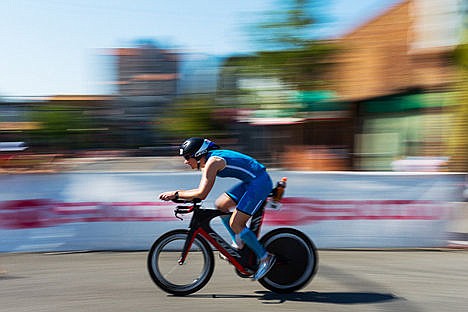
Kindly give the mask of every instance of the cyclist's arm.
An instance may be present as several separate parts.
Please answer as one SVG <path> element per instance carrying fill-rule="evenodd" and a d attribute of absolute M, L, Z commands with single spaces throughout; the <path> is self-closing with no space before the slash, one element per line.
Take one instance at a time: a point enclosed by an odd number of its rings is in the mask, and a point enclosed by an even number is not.
<path fill-rule="evenodd" d="M 176 198 L 175 193 L 177 193 L 179 199 L 187 200 L 191 200 L 197 198 L 203 200 L 207 197 L 211 190 L 215 182 L 217 172 L 223 169 L 226 165 L 225 160 L 221 158 L 217 157 L 210 157 L 204 168 L 200 182 L 198 188 L 189 190 L 181 190 L 170 192 L 162 193 L 166 195 L 159 198 L 166 200 L 170 200 Z"/>

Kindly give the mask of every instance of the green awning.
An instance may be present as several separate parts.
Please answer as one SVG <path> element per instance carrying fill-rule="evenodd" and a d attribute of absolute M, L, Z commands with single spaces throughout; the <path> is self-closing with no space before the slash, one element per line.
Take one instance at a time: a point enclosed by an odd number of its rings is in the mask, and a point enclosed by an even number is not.
<path fill-rule="evenodd" d="M 426 93 L 402 95 L 395 95 L 387 96 L 363 102 L 362 105 L 364 112 L 371 113 L 402 112 L 403 111 L 431 108 L 442 107 L 454 104 L 455 103 L 452 98 L 453 93 L 447 92 L 442 92 L 438 93 Z"/>
<path fill-rule="evenodd" d="M 278 118 L 291 117 L 295 115 L 297 113 L 295 109 L 265 109 L 261 110 L 257 110 L 253 113 L 253 117 L 258 118 Z"/>
<path fill-rule="evenodd" d="M 349 104 L 344 102 L 337 101 L 337 97 L 335 92 L 326 90 L 319 90 L 315 91 L 298 91 L 293 100 L 294 101 L 301 104 L 303 111 L 340 111 L 349 109 Z"/>

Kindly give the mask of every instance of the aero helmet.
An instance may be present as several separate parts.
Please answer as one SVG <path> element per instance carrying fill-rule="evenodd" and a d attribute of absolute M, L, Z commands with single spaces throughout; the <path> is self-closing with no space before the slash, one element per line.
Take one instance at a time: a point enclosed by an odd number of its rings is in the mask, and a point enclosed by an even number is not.
<path fill-rule="evenodd" d="M 219 149 L 219 146 L 210 140 L 201 138 L 194 137 L 188 139 L 180 146 L 179 155 L 184 157 L 185 159 L 194 158 L 197 160 L 200 160 L 201 156 L 205 155 L 209 151 L 215 149 Z"/>

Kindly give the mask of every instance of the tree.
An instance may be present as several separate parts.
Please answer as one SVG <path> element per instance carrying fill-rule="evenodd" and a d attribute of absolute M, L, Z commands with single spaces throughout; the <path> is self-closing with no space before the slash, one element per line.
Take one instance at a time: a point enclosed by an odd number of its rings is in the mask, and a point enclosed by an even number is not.
<path fill-rule="evenodd" d="M 320 18 L 312 15 L 311 10 L 315 8 L 320 4 L 312 5 L 308 0 L 286 0 L 281 2 L 280 10 L 271 12 L 267 15 L 267 20 L 256 25 L 253 31 L 253 35 L 261 49 L 254 57 L 249 57 L 242 60 L 242 65 L 245 73 L 258 74 L 269 76 L 273 75 L 280 78 L 284 82 L 299 90 L 306 90 L 322 88 L 327 85 L 324 74 L 330 66 L 331 55 L 339 50 L 337 46 L 330 41 L 320 41 L 311 38 L 312 26 L 320 22 Z"/>
<path fill-rule="evenodd" d="M 219 131 L 219 127 L 213 122 L 214 101 L 213 97 L 208 95 L 202 96 L 195 96 L 180 98 L 174 104 L 166 113 L 164 117 L 158 119 L 159 128 L 169 136 L 178 139 L 195 136 L 213 136 L 213 134 Z"/>
<path fill-rule="evenodd" d="M 37 141 L 41 142 L 44 147 L 55 150 L 71 150 L 88 147 L 88 137 L 90 134 L 86 129 L 91 128 L 91 121 L 78 110 L 63 106 L 49 105 L 45 105 L 39 110 L 31 112 L 30 120 L 37 122 L 41 125 L 39 129 L 32 132 L 32 135 L 36 137 Z"/>
<path fill-rule="evenodd" d="M 261 48 L 261 50 L 292 50 L 304 48 L 308 45 L 310 36 L 308 34 L 312 25 L 316 22 L 316 18 L 311 17 L 309 0 L 283 0 L 278 5 L 279 9 L 274 11 L 266 12 L 265 17 L 265 21 L 262 21 L 254 26 L 254 34 L 257 43 Z"/>
<path fill-rule="evenodd" d="M 468 44 L 466 39 L 465 42 L 459 45 L 456 49 L 454 55 L 455 61 L 459 68 L 458 74 L 459 74 L 456 88 L 458 103 L 455 110 L 454 120 L 452 120 L 452 134 L 450 140 L 450 154 L 452 158 L 450 164 L 451 170 L 455 171 L 468 172 L 468 141 L 467 137 L 468 133 Z M 468 31 L 466 36 L 468 39 Z"/>

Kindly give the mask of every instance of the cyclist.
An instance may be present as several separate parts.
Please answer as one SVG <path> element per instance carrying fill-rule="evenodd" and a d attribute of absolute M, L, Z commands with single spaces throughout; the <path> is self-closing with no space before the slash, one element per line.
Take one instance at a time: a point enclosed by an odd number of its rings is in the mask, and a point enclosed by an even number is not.
<path fill-rule="evenodd" d="M 179 154 L 185 158 L 185 163 L 193 169 L 202 170 L 202 176 L 198 188 L 189 190 L 177 190 L 160 193 L 159 198 L 166 201 L 176 199 L 191 200 L 195 198 L 204 199 L 208 196 L 215 182 L 216 177 L 225 177 L 236 178 L 242 181 L 219 197 L 215 202 L 216 208 L 224 212 L 228 212 L 235 207 L 231 217 L 225 216 L 222 220 L 233 241 L 233 246 L 241 249 L 244 243 L 254 251 L 259 261 L 259 267 L 253 278 L 255 280 L 262 278 L 271 268 L 276 260 L 275 256 L 267 252 L 256 236 L 246 225 L 251 216 L 260 208 L 272 189 L 273 185 L 264 165 L 251 157 L 235 151 L 222 149 L 211 140 L 200 138 L 189 138 L 181 145 Z"/>

